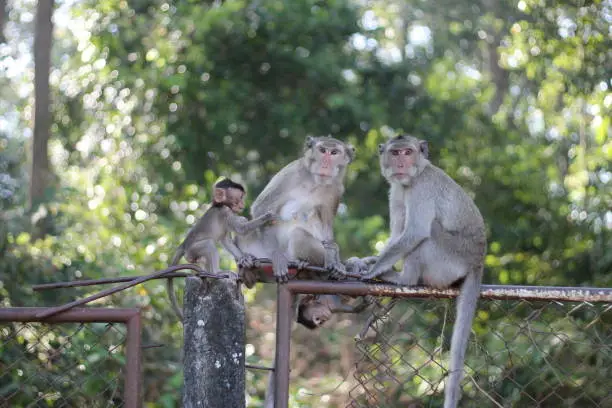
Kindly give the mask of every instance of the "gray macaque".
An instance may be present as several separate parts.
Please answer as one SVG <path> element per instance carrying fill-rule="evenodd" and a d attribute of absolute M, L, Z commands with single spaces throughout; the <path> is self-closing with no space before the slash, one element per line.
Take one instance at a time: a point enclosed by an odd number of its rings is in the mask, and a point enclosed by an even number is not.
<path fill-rule="evenodd" d="M 297 311 L 297 322 L 301 324 L 305 327 L 312 330 L 316 329 L 326 322 L 336 313 L 359 313 L 363 311 L 372 304 L 373 299 L 368 296 L 358 298 L 354 303 L 350 303 L 352 298 L 350 296 L 336 295 L 308 295 L 301 298 L 298 304 Z"/>
<path fill-rule="evenodd" d="M 280 170 L 270 181 L 251 206 L 252 217 L 256 217 L 271 211 L 278 219 L 272 224 L 246 235 L 238 236 L 236 242 L 240 249 L 259 258 L 271 259 L 275 278 L 279 282 L 286 282 L 288 278 L 288 261 L 296 261 L 305 267 L 309 265 L 326 267 L 332 275 L 342 275 L 346 272 L 340 260 L 338 247 L 334 240 L 333 223 L 344 189 L 344 180 L 348 164 L 354 159 L 355 149 L 351 145 L 330 137 L 314 137 L 308 136 L 305 142 L 303 155 Z M 264 406 L 270 408 L 274 406 L 274 376 L 270 375 Z"/>
<path fill-rule="evenodd" d="M 334 241 L 333 223 L 344 189 L 344 179 L 347 166 L 353 159 L 355 149 L 350 145 L 330 137 L 307 137 L 303 156 L 284 167 L 273 177 L 251 206 L 252 217 L 258 217 L 270 211 L 277 216 L 277 221 L 251 233 L 237 237 L 237 244 L 240 249 L 257 257 L 271 259 L 276 280 L 281 282 L 288 281 L 288 261 L 301 261 L 305 265 L 325 266 L 331 273 L 343 274 L 345 268 L 340 261 L 338 247 Z"/>
<path fill-rule="evenodd" d="M 455 283 L 463 281 L 457 303 L 457 314 L 451 341 L 449 379 L 445 387 L 445 408 L 456 408 L 460 398 L 460 384 L 463 374 L 464 358 L 479 295 L 487 244 L 484 221 L 476 205 L 460 186 L 439 168 L 429 163 L 427 142 L 408 136 L 398 136 L 379 146 L 381 172 L 390 185 L 390 222 L 391 238 L 374 264 L 362 275 L 362 279 L 377 279 L 402 285 L 414 285 L 421 284 L 440 289 L 451 287 Z M 398 273 L 392 269 L 394 264 L 403 259 L 403 269 Z"/>
<path fill-rule="evenodd" d="M 184 255 L 188 263 L 195 263 L 201 265 L 209 272 L 216 273 L 220 271 L 219 260 L 219 254 L 215 244 L 219 243 L 235 258 L 239 268 L 251 268 L 255 266 L 256 259 L 251 255 L 240 250 L 232 240 L 231 232 L 242 235 L 253 231 L 276 219 L 272 212 L 267 212 L 249 222 L 247 218 L 237 215 L 244 210 L 245 189 L 242 185 L 229 179 L 224 179 L 215 184 L 214 188 L 212 205 L 188 233 L 184 240 L 178 247 L 170 265 L 176 265 Z M 167 288 L 172 307 L 181 321 L 183 320 L 183 315 L 175 296 L 174 291 L 173 279 L 169 278 L 167 282 Z"/>

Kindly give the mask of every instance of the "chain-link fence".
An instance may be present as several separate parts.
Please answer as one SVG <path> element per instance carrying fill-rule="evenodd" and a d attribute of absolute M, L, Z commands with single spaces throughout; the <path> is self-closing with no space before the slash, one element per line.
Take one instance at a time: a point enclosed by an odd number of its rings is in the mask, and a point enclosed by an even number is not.
<path fill-rule="evenodd" d="M 612 407 L 612 305 L 553 301 L 497 300 L 481 300 L 467 354 L 461 407 Z M 366 334 L 355 343 L 361 355 L 357 363 L 354 377 L 357 383 L 350 393 L 350 407 L 435 407 L 442 406 L 450 338 L 454 320 L 454 302 L 447 299 L 416 299 L 396 301 L 391 299 L 381 299 L 375 309 L 376 316 Z M 396 303 L 388 313 L 386 308 L 392 303 Z"/>
<path fill-rule="evenodd" d="M 605 289 L 486 286 L 480 299 L 468 346 L 460 407 L 587 407 L 612 408 L 612 289 Z M 442 407 L 444 398 L 444 383 L 447 374 L 451 333 L 455 318 L 455 301 L 447 298 L 457 295 L 455 290 L 438 291 L 429 289 L 406 288 L 358 283 L 304 282 L 294 281 L 279 290 L 279 308 L 277 340 L 277 355 L 288 355 L 291 313 L 283 310 L 297 293 L 317 293 L 379 296 L 369 312 L 371 316 L 356 340 L 357 358 L 345 407 L 405 408 Z M 285 394 L 288 383 L 288 368 L 281 364 L 277 366 L 277 383 L 281 388 L 277 393 L 277 407 L 286 408 Z"/>
<path fill-rule="evenodd" d="M 0 407 L 117 407 L 136 408 L 139 399 L 140 367 L 140 315 L 138 309 L 75 309 L 55 316 L 43 322 L 35 316 L 48 309 L 40 308 L 0 309 Z"/>

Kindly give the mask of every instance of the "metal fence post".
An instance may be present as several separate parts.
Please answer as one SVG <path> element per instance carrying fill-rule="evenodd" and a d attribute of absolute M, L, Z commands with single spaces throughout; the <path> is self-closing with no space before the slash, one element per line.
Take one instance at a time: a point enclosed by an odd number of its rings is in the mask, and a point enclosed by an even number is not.
<path fill-rule="evenodd" d="M 277 324 L 275 366 L 275 393 L 274 397 L 275 404 L 275 408 L 288 408 L 289 386 L 290 362 L 290 346 L 291 326 L 293 315 L 293 294 L 286 284 L 277 284 Z"/>

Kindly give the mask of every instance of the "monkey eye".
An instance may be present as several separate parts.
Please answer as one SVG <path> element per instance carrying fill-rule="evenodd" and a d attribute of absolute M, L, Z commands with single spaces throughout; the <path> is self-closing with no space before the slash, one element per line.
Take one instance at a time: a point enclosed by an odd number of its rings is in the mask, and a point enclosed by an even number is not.
<path fill-rule="evenodd" d="M 319 147 L 319 151 L 324 154 L 326 153 L 326 151 L 325 147 L 321 147 L 323 146 Z"/>
<path fill-rule="evenodd" d="M 332 151 L 331 149 L 331 155 L 337 155 L 339 153 L 337 149 L 333 149 Z"/>
<path fill-rule="evenodd" d="M 398 151 L 400 150 L 391 150 L 391 154 L 394 156 L 398 156 L 400 152 Z"/>
<path fill-rule="evenodd" d="M 405 155 L 410 155 L 415 151 L 411 148 L 407 148 L 405 151 Z"/>

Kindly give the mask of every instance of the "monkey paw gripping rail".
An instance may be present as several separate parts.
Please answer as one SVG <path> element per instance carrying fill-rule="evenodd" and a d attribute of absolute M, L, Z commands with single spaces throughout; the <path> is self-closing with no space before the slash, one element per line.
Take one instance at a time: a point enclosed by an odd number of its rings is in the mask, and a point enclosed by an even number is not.
<path fill-rule="evenodd" d="M 482 285 L 478 314 L 475 320 L 466 362 L 466 373 L 463 385 L 464 400 L 470 400 L 469 406 L 539 406 L 567 405 L 585 407 L 612 407 L 612 395 L 608 382 L 612 372 L 612 289 Z M 346 407 L 438 406 L 446 372 L 442 351 L 446 349 L 445 335 L 452 325 L 452 308 L 448 306 L 448 298 L 454 298 L 459 292 L 454 289 L 441 290 L 347 281 L 314 281 L 293 280 L 278 286 L 275 374 L 275 407 L 287 408 L 289 393 L 290 343 L 293 297 L 298 294 L 341 294 L 353 296 L 376 296 L 378 300 L 370 317 L 356 341 L 356 347 L 361 355 L 356 364 Z M 112 283 L 122 284 L 87 297 L 58 307 L 0 309 L 0 321 L 43 322 L 92 322 L 97 321 L 125 323 L 127 327 L 128 364 L 126 370 L 124 407 L 139 407 L 140 313 L 135 309 L 73 309 L 87 303 L 153 279 L 199 276 L 203 278 L 231 278 L 233 273 L 210 274 L 194 264 L 177 265 L 149 275 L 35 285 L 34 290 L 41 290 Z M 317 272 L 325 272 L 324 268 L 307 268 Z M 187 268 L 196 273 L 178 272 Z M 269 264 L 263 268 L 269 276 Z M 270 260 L 261 259 L 262 265 Z"/>

